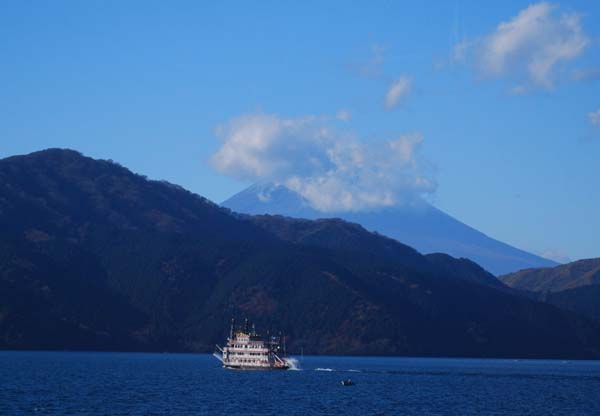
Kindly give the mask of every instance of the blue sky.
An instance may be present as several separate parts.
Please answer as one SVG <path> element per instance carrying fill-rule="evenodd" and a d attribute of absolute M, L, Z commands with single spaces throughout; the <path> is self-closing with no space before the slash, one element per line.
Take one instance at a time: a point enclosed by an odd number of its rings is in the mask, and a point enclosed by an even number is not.
<path fill-rule="evenodd" d="M 585 1 L 557 3 L 440 1 L 421 6 L 413 2 L 287 2 L 77 2 L 47 2 L 7 1 L 0 3 L 0 158 L 50 147 L 71 147 L 93 157 L 111 159 L 152 178 L 166 179 L 219 202 L 251 183 L 257 176 L 238 174 L 213 159 L 234 134 L 232 123 L 244 117 L 268 117 L 293 123 L 313 116 L 311 128 L 324 127 L 337 131 L 335 144 L 346 138 L 380 150 L 386 141 L 416 134 L 420 139 L 409 160 L 418 157 L 421 175 L 437 185 L 426 191 L 428 199 L 443 210 L 495 238 L 539 254 L 572 259 L 600 256 L 600 173 L 600 113 L 593 115 L 600 107 L 600 3 Z M 542 16 L 533 30 L 525 18 L 537 10 Z M 219 136 L 219 126 L 232 128 Z M 271 163 L 271 153 L 259 162 Z"/>

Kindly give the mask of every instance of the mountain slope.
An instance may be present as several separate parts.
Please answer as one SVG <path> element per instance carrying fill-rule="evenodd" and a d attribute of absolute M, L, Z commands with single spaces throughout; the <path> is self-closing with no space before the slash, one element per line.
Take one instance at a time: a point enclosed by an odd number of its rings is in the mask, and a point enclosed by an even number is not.
<path fill-rule="evenodd" d="M 506 284 L 517 289 L 539 292 L 556 292 L 588 285 L 596 284 L 600 284 L 600 258 L 577 261 L 551 268 L 526 269 L 499 277 Z"/>
<path fill-rule="evenodd" d="M 600 321 L 600 284 L 590 285 L 582 286 L 557 292 L 546 293 L 540 296 L 541 300 L 566 310 L 572 311 L 596 320 Z"/>
<path fill-rule="evenodd" d="M 456 259 L 446 254 L 436 253 L 423 256 L 414 249 L 395 240 L 375 233 L 367 232 L 362 226 L 337 219 L 325 219 L 309 220 L 267 215 L 247 216 L 247 219 L 285 241 L 350 252 L 359 251 L 386 258 L 391 261 L 398 262 L 411 270 L 419 270 L 447 278 L 460 279 L 499 289 L 509 289 L 502 282 L 475 263 L 467 259 Z"/>
<path fill-rule="evenodd" d="M 515 289 L 529 292 L 531 297 L 567 310 L 572 311 L 596 320 L 600 320 L 600 258 L 577 261 L 553 268 L 529 269 L 499 277 L 503 282 Z"/>
<path fill-rule="evenodd" d="M 302 197 L 282 186 L 266 185 L 255 185 L 235 195 L 221 204 L 235 211 L 248 214 L 269 214 L 310 219 L 329 217 L 338 217 L 351 222 L 359 224 L 371 231 L 375 231 L 409 245 L 424 253 L 444 252 L 453 256 L 471 259 L 496 275 L 503 274 L 527 268 L 556 266 L 556 263 L 515 248 L 493 239 L 453 218 L 423 201 L 419 205 L 384 209 L 374 212 L 356 212 L 322 213 L 313 209 Z"/>
<path fill-rule="evenodd" d="M 233 214 L 203 198 L 166 183 L 149 181 L 111 162 L 92 160 L 72 151 L 56 149 L 0 160 L 0 319 L 0 348 L 113 349 L 191 351 L 209 351 L 225 338 L 230 317 L 251 316 L 259 328 L 286 331 L 292 351 L 303 347 L 306 353 L 395 354 L 412 355 L 558 357 L 600 357 L 600 328 L 597 324 L 567 312 L 497 289 L 480 267 L 447 256 L 424 257 L 410 247 L 339 220 L 307 221 Z"/>

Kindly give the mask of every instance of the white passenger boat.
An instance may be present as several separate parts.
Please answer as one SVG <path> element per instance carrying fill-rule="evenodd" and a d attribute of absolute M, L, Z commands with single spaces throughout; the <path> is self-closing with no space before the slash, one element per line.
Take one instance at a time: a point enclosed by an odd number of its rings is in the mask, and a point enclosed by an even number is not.
<path fill-rule="evenodd" d="M 285 342 L 283 336 L 275 337 L 271 336 L 263 337 L 257 334 L 253 324 L 250 330 L 248 319 L 245 320 L 244 330 L 236 330 L 234 320 L 232 319 L 229 337 L 224 347 L 216 346 L 217 350 L 213 355 L 221 361 L 224 368 L 233 369 L 268 370 L 286 370 L 290 368 L 290 364 L 285 357 Z"/>

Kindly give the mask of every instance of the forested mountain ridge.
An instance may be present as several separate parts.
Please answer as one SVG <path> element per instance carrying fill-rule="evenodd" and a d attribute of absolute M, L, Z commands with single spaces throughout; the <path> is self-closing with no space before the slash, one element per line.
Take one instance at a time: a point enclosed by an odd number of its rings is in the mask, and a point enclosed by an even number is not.
<path fill-rule="evenodd" d="M 567 312 L 511 294 L 478 265 L 444 255 L 424 256 L 397 241 L 368 232 L 359 226 L 335 219 L 316 222 L 277 217 L 252 217 L 233 213 L 175 185 L 149 180 L 111 162 L 91 159 L 71 150 L 54 149 L 0 160 L 0 348 L 209 351 L 226 336 L 229 318 L 248 316 L 261 328 L 286 332 L 292 351 L 304 348 L 305 353 L 550 357 L 599 357 L 600 331 L 598 324 Z"/>
<path fill-rule="evenodd" d="M 506 284 L 517 289 L 539 292 L 555 292 L 587 285 L 600 284 L 600 258 L 580 260 L 554 267 L 527 269 L 501 276 L 501 280 Z"/>
<path fill-rule="evenodd" d="M 563 309 L 570 310 L 596 320 L 600 320 L 600 258 L 580 260 L 551 268 L 527 269 L 499 277 L 504 283 L 515 289 L 528 292 L 531 298 L 555 305 Z"/>

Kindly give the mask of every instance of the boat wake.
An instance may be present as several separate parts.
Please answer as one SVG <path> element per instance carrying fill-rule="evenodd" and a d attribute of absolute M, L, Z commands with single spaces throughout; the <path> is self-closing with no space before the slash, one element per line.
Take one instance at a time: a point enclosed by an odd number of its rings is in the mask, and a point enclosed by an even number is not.
<path fill-rule="evenodd" d="M 288 372 L 289 371 L 301 371 L 301 369 L 299 366 L 299 362 L 297 359 L 289 357 L 285 357 L 284 360 L 289 366 Z"/>
<path fill-rule="evenodd" d="M 342 370 L 338 370 L 330 368 L 322 368 L 318 367 L 320 368 L 315 368 L 314 371 L 327 372 L 344 372 L 361 373 L 365 372 L 364 370 L 352 369 Z"/>

